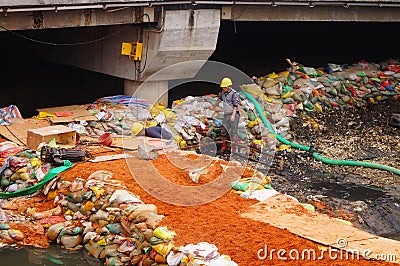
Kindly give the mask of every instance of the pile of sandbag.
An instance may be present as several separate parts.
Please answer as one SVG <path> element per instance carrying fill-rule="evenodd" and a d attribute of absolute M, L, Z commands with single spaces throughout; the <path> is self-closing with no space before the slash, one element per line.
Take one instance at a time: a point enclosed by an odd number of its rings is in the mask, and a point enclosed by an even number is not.
<path fill-rule="evenodd" d="M 378 103 L 391 97 L 398 98 L 400 93 L 400 63 L 396 60 L 387 61 L 379 64 L 369 63 L 364 60 L 359 61 L 351 66 L 343 65 L 329 64 L 324 68 L 316 68 L 303 66 L 297 63 L 293 63 L 289 61 L 291 66 L 288 70 L 277 73 L 273 72 L 262 77 L 253 77 L 255 84 L 246 84 L 242 86 L 243 89 L 254 96 L 259 102 L 264 111 L 264 113 L 278 133 L 286 138 L 290 119 L 297 111 L 312 112 L 323 112 L 327 110 L 341 110 L 339 109 Z M 256 121 L 256 117 L 252 120 Z"/>
<path fill-rule="evenodd" d="M 100 170 L 91 174 L 87 180 L 76 178 L 73 182 L 59 181 L 56 199 L 54 200 L 64 208 L 63 216 L 65 221 L 52 223 L 51 219 L 47 233 L 48 239 L 57 243 L 67 249 L 77 249 L 84 248 L 94 257 L 104 261 L 105 265 L 155 265 L 159 264 L 180 265 L 186 261 L 190 261 L 191 255 L 173 244 L 173 239 L 176 234 L 165 226 L 158 226 L 164 216 L 158 214 L 156 205 L 143 203 L 137 196 L 124 189 L 121 184 L 112 179 L 112 173 Z M 220 255 L 216 252 L 212 258 L 205 258 L 208 263 L 214 260 L 221 260 Z M 227 255 L 224 260 L 229 261 Z M 179 254 L 180 260 L 176 259 Z"/>

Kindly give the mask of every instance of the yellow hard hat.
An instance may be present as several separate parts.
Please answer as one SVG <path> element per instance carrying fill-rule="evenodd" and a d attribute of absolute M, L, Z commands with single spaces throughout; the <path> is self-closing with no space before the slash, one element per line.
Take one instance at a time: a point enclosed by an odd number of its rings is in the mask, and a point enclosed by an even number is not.
<path fill-rule="evenodd" d="M 232 80 L 230 78 L 224 77 L 226 78 L 223 78 L 221 82 L 220 87 L 227 87 L 232 85 Z"/>
<path fill-rule="evenodd" d="M 137 135 L 143 130 L 144 126 L 143 124 L 136 122 L 135 124 L 134 122 L 131 128 L 132 133 L 136 136 Z"/>

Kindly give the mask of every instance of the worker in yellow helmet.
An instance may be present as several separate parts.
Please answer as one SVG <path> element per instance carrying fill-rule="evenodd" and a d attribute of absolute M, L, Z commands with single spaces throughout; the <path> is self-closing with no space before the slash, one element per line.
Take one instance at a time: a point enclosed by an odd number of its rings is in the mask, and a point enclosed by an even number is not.
<path fill-rule="evenodd" d="M 240 117 L 238 107 L 240 99 L 238 92 L 232 88 L 233 84 L 231 78 L 226 77 L 221 80 L 220 86 L 222 90 L 219 94 L 216 103 L 210 109 L 214 109 L 219 103 L 221 100 L 223 103 L 223 110 L 224 114 L 223 125 L 224 131 L 223 133 L 225 136 L 229 134 L 231 139 L 236 140 L 237 138 L 238 125 Z"/>

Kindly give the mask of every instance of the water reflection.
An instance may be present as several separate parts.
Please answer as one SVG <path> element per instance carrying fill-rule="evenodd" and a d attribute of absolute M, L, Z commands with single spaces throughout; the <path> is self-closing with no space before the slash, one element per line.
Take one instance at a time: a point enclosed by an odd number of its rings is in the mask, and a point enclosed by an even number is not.
<path fill-rule="evenodd" d="M 44 265 L 48 266 L 63 265 L 70 266 L 74 265 L 75 266 L 85 265 L 100 266 L 104 264 L 88 254 L 85 249 L 74 251 L 68 251 L 55 244 L 51 244 L 49 248 L 45 249 L 32 247 L 5 247 L 0 250 L 0 255 L 1 261 L 0 265 L 17 266 Z"/>

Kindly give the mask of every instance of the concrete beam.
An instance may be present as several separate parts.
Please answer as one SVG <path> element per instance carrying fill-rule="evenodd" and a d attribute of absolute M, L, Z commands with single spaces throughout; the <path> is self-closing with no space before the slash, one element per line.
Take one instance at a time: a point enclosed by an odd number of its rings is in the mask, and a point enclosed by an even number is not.
<path fill-rule="evenodd" d="M 110 3 L 121 2 L 119 3 L 127 2 L 129 1 L 119 0 L 72 0 L 74 1 L 68 0 L 0 0 L 0 6 L 35 6 L 56 5 L 82 5 L 93 4 Z"/>
<path fill-rule="evenodd" d="M 134 8 L 130 7 L 112 12 L 106 12 L 102 10 L 96 10 L 92 9 L 84 10 L 75 10 L 54 12 L 54 11 L 27 12 L 11 13 L 7 13 L 7 16 L 0 17 L 0 25 L 10 30 L 44 29 L 89 26 L 113 25 L 134 23 L 137 19 L 137 15 L 140 11 L 139 8 Z M 0 31 L 5 29 L 0 29 Z"/>
<path fill-rule="evenodd" d="M 238 1 L 233 5 L 228 1 L 222 0 L 221 20 L 250 21 L 336 21 L 369 22 L 400 22 L 400 3 L 391 1 L 360 1 L 270 1 Z M 22 0 L 16 1 L 3 1 L 4 4 L 9 4 L 0 9 L 0 25 L 10 30 L 38 29 L 72 27 L 126 24 L 136 22 L 138 17 L 149 9 L 154 11 L 154 7 L 149 7 L 147 2 L 141 2 L 117 1 L 121 8 L 108 9 L 104 10 L 102 3 L 107 5 L 108 1 L 69 1 L 69 8 L 83 8 L 75 10 L 61 10 L 63 1 L 30 1 L 35 8 L 52 9 L 51 11 L 27 11 L 21 12 L 17 10 L 30 10 L 25 7 L 14 8 L 15 12 L 6 12 L 6 8 L 10 8 L 16 3 L 26 3 Z M 161 8 L 161 5 L 171 4 L 171 1 L 157 1 L 151 0 Z M 100 4 L 97 6 L 71 6 L 84 3 L 89 4 Z M 201 7 L 205 0 L 197 0 L 197 8 Z M 139 4 L 148 6 L 134 7 L 128 4 Z M 272 3 L 278 5 L 273 8 Z M 216 5 L 216 10 L 221 7 Z M 55 7 L 59 7 L 56 13 Z M 312 2 L 313 8 L 309 7 Z"/>
<path fill-rule="evenodd" d="M 235 5 L 230 10 L 226 6 L 222 11 L 222 18 L 227 20 L 244 21 L 306 21 L 353 22 L 400 22 L 400 8 L 359 7 L 353 7 L 345 8 L 342 6 L 316 6 L 312 8 L 308 6 L 279 6 L 273 7 L 269 5 L 250 5 L 246 6 L 242 5 Z"/>

